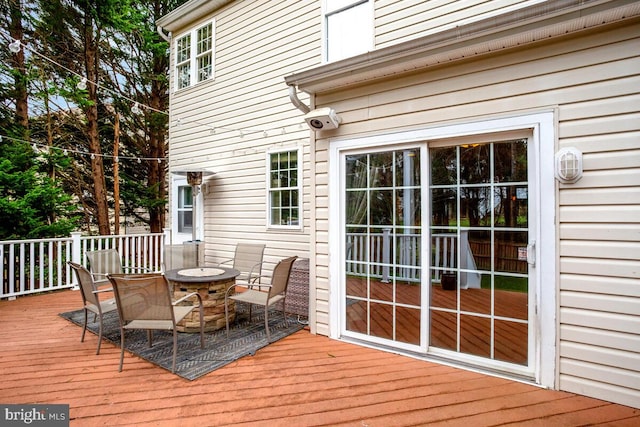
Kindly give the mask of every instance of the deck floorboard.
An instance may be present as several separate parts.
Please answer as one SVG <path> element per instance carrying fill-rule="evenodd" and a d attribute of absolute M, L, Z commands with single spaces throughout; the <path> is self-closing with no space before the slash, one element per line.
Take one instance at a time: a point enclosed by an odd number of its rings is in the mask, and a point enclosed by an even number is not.
<path fill-rule="evenodd" d="M 102 343 L 101 355 L 95 355 L 97 337 L 88 332 L 84 344 L 80 342 L 80 329 L 57 314 L 79 308 L 80 295 L 70 290 L 41 295 L 23 297 L 13 301 L 0 301 L 0 403 L 70 404 L 71 426 L 262 426 L 408 426 L 412 425 L 473 426 L 511 425 L 516 426 L 575 426 L 582 425 L 625 426 L 640 425 L 640 410 L 569 393 L 547 390 L 531 385 L 338 341 L 301 331 L 258 351 L 255 356 L 246 357 L 193 381 L 186 380 L 128 353 L 125 357 L 123 373 L 118 372 L 119 348 L 107 342 Z"/>

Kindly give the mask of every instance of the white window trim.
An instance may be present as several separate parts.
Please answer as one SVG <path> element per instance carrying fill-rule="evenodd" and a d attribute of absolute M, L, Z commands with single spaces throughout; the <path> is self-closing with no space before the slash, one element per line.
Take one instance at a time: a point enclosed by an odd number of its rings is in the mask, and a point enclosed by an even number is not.
<path fill-rule="evenodd" d="M 322 22 L 321 29 L 322 51 L 322 62 L 325 63 L 329 62 L 328 57 L 328 28 L 327 17 L 337 12 L 333 10 L 329 10 L 328 5 L 328 0 L 324 0 L 322 3 Z M 374 16 L 375 8 L 373 0 L 366 0 L 361 2 L 363 3 L 366 1 L 369 5 L 369 16 L 371 27 L 369 52 L 375 48 L 375 29 Z M 353 0 L 349 3 L 361 3 L 357 0 Z M 341 9 L 347 9 L 346 7 Z"/>
<path fill-rule="evenodd" d="M 524 129 L 532 129 L 538 152 L 535 159 L 536 179 L 538 188 L 535 214 L 539 219 L 535 235 L 530 235 L 530 239 L 535 240 L 535 256 L 538 273 L 536 277 L 538 291 L 535 296 L 539 322 L 534 326 L 539 345 L 536 351 L 536 360 L 532 364 L 535 371 L 535 382 L 543 386 L 554 388 L 556 380 L 557 360 L 557 295 L 556 226 L 555 222 L 556 194 L 553 162 L 556 143 L 555 114 L 554 110 L 536 113 L 414 130 L 349 139 L 333 139 L 329 141 L 329 192 L 329 253 L 334 255 L 329 259 L 329 276 L 342 281 L 343 273 L 344 246 L 341 238 L 342 216 L 341 168 L 343 152 L 361 148 L 375 149 L 381 147 L 439 139 Z M 342 319 L 342 295 L 337 288 L 329 293 L 329 330 L 331 338 L 340 339 Z M 331 287 L 342 286 L 337 282 L 332 282 Z"/>
<path fill-rule="evenodd" d="M 216 34 L 215 18 L 214 18 L 199 25 L 190 30 L 180 34 L 174 38 L 175 42 L 173 47 L 174 61 L 172 69 L 174 76 L 174 91 L 181 91 L 186 90 L 200 84 L 213 80 L 215 76 Z M 211 75 L 206 79 L 202 81 L 197 80 L 197 64 L 197 34 L 198 30 L 210 24 L 211 24 L 212 37 L 211 58 Z M 177 60 L 178 56 L 178 40 L 188 35 L 191 35 L 190 46 L 190 56 L 189 60 L 190 64 L 190 84 L 182 88 L 178 88 L 179 81 L 178 64 Z"/>
<path fill-rule="evenodd" d="M 303 187 L 302 183 L 303 179 L 302 162 L 302 157 L 303 153 L 301 147 L 297 146 L 287 147 L 267 150 L 265 158 L 266 166 L 266 225 L 267 229 L 276 230 L 303 230 L 303 192 L 302 194 Z M 286 152 L 292 152 L 297 151 L 297 164 L 298 178 L 297 183 L 298 197 L 298 212 L 299 216 L 297 225 L 273 225 L 271 220 L 270 175 L 271 171 L 270 164 L 270 157 L 272 154 Z"/>

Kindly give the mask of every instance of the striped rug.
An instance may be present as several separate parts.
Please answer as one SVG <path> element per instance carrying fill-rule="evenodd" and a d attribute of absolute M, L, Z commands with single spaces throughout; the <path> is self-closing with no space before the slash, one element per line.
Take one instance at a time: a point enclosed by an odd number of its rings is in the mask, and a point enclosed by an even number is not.
<path fill-rule="evenodd" d="M 212 371 L 235 361 L 242 357 L 254 355 L 256 351 L 268 345 L 264 323 L 264 318 L 259 309 L 253 310 L 252 322 L 248 322 L 248 313 L 240 311 L 236 313 L 237 319 L 230 327 L 229 339 L 225 329 L 205 333 L 205 349 L 200 348 L 199 333 L 179 333 L 176 369 L 176 374 L 188 380 L 194 380 Z M 139 357 L 170 371 L 173 351 L 173 338 L 170 332 L 154 331 L 152 348 L 148 347 L 146 331 L 140 330 L 130 330 L 125 335 L 125 349 Z M 288 326 L 286 326 L 281 311 L 272 311 L 269 317 L 269 323 L 272 342 L 279 340 L 306 327 L 297 320 L 297 316 L 288 315 Z M 113 311 L 104 315 L 103 338 L 119 347 L 120 344 L 120 330 L 117 312 Z M 60 316 L 80 326 L 83 324 L 83 310 L 60 313 Z M 93 315 L 89 312 L 89 322 L 86 328 L 97 335 L 98 323 L 93 321 Z M 127 369 L 126 359 L 122 370 Z"/>

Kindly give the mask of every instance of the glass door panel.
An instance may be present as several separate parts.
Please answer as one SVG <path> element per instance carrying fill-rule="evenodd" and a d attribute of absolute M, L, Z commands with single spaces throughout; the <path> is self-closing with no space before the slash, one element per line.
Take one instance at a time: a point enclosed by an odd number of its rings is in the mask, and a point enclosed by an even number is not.
<path fill-rule="evenodd" d="M 431 278 L 429 343 L 431 347 L 525 366 L 529 365 L 529 298 L 527 248 L 529 240 L 527 139 L 434 148 L 430 148 L 431 264 Z"/>
<path fill-rule="evenodd" d="M 345 192 L 344 196 L 345 238 L 345 327 L 347 333 L 363 334 L 374 339 L 387 340 L 417 345 L 421 342 L 420 330 L 421 308 L 421 261 L 420 257 L 421 221 L 420 172 L 419 149 L 408 149 L 345 156 Z"/>

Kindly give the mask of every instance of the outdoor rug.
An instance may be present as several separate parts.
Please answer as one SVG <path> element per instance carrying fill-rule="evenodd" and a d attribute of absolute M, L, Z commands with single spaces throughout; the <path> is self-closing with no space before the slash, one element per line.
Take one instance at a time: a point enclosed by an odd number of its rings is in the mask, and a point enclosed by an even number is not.
<path fill-rule="evenodd" d="M 205 349 L 200 348 L 199 333 L 179 333 L 176 367 L 176 374 L 188 380 L 194 380 L 216 369 L 249 355 L 254 355 L 256 351 L 268 345 L 264 323 L 264 317 L 260 309 L 254 309 L 251 324 L 246 312 L 238 311 L 236 321 L 230 325 L 229 339 L 224 328 L 216 331 L 205 333 Z M 154 331 L 153 346 L 149 349 L 146 330 L 131 330 L 126 332 L 124 349 L 171 372 L 173 349 L 172 332 Z M 272 343 L 300 330 L 305 327 L 294 316 L 288 316 L 288 328 L 285 324 L 281 311 L 270 312 L 269 323 Z M 115 310 L 104 315 L 103 338 L 120 347 L 120 331 L 118 315 Z M 60 316 L 82 327 L 84 315 L 82 310 L 60 313 Z M 99 322 L 93 322 L 93 314 L 89 313 L 87 329 L 97 335 Z M 127 361 L 125 360 L 123 370 L 127 370 Z M 117 370 L 119 366 L 115 365 L 113 369 Z"/>

